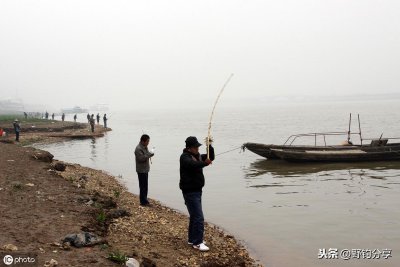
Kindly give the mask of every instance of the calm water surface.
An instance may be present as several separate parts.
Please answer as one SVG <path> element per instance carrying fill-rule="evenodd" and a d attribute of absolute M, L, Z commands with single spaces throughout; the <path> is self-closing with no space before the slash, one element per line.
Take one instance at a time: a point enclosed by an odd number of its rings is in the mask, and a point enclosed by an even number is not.
<path fill-rule="evenodd" d="M 248 151 L 241 153 L 239 149 L 218 156 L 213 165 L 205 169 L 206 183 L 204 191 L 204 210 L 206 219 L 225 228 L 244 242 L 261 262 L 268 266 L 400 266 L 400 212 L 398 207 L 400 198 L 400 162 L 389 162 L 346 164 L 291 164 L 278 161 L 268 161 Z M 109 125 L 114 130 L 101 139 L 73 141 L 56 144 L 37 146 L 53 153 L 57 159 L 79 163 L 85 166 L 105 170 L 114 175 L 120 175 L 131 192 L 138 193 L 138 184 L 135 169 L 133 151 L 143 131 L 151 136 L 151 146 L 156 146 L 156 154 L 151 167 L 149 196 L 186 213 L 179 186 L 179 166 L 178 161 L 186 136 L 193 135 L 203 139 L 206 135 L 209 110 L 162 111 L 119 113 L 111 114 Z M 213 128 L 217 153 L 237 148 L 246 142 L 254 142 L 282 144 L 288 136 L 294 133 L 333 131 L 347 131 L 349 112 L 361 114 L 363 137 L 378 137 L 383 133 L 387 137 L 400 136 L 400 101 L 382 101 L 381 102 L 284 105 L 274 105 L 261 108 L 221 108 L 217 110 Z M 364 260 L 318 259 L 318 251 L 323 248 L 354 249 L 392 249 L 392 257 L 387 260 Z M 328 143 L 336 144 L 347 138 L 328 139 Z M 353 131 L 358 130 L 358 123 L 353 120 Z M 315 140 L 305 140 L 299 143 L 309 143 Z"/>

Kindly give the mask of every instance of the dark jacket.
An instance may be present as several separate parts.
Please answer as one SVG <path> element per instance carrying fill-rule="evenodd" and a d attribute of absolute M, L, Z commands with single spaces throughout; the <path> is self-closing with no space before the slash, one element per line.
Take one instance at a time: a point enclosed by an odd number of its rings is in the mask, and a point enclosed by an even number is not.
<path fill-rule="evenodd" d="M 203 168 L 209 164 L 204 162 L 208 156 L 205 154 L 199 154 L 195 155 L 191 153 L 186 149 L 184 149 L 182 154 L 180 157 L 180 181 L 179 186 L 183 193 L 197 192 L 201 192 L 203 187 L 204 187 L 205 181 L 203 173 Z M 214 160 L 215 158 L 214 148 L 210 144 L 210 160 Z"/>
<path fill-rule="evenodd" d="M 18 134 L 21 130 L 20 124 L 18 122 L 14 122 L 13 125 L 15 133 L 17 133 L 18 131 Z"/>
<path fill-rule="evenodd" d="M 150 169 L 149 159 L 155 154 L 149 152 L 147 147 L 143 146 L 140 142 L 136 147 L 135 151 L 136 171 L 139 173 L 148 173 Z"/>

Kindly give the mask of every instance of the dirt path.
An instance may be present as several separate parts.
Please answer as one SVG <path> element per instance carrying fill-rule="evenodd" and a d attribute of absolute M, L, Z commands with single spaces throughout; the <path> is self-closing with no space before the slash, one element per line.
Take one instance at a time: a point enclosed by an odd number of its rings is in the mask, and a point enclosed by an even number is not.
<path fill-rule="evenodd" d="M 58 243 L 67 234 L 81 231 L 81 227 L 90 221 L 93 208 L 79 203 L 80 197 L 86 194 L 84 189 L 78 188 L 58 175 L 55 171 L 48 171 L 52 169 L 51 163 L 36 160 L 33 155 L 38 158 L 40 154 L 31 148 L 26 148 L 11 144 L 0 143 L 0 212 L 1 216 L 0 225 L 1 232 L 0 239 L 0 248 L 8 244 L 16 245 L 19 252 L 32 252 L 38 254 L 38 266 L 43 266 L 45 262 L 54 259 L 61 263 L 60 266 L 114 266 L 114 264 L 105 258 L 105 253 L 98 246 L 91 248 L 64 250 L 51 243 Z"/>

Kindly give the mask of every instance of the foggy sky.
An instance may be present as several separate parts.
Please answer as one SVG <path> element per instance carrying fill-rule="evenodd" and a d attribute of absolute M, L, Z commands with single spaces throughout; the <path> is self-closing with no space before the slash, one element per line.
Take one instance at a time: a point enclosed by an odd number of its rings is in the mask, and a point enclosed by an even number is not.
<path fill-rule="evenodd" d="M 225 0 L 201 1 L 179 0 L 114 1 L 94 0 L 32 0 L 28 1 L 2 0 L 0 4 L 0 98 L 18 97 L 27 102 L 62 107 L 107 103 L 113 108 L 161 107 L 210 106 L 230 73 L 235 74 L 224 95 L 227 101 L 240 101 L 244 99 L 282 95 L 332 95 L 388 93 L 398 92 L 400 83 L 398 72 L 400 68 L 400 1 L 382 0 L 377 1 L 367 0 Z"/>

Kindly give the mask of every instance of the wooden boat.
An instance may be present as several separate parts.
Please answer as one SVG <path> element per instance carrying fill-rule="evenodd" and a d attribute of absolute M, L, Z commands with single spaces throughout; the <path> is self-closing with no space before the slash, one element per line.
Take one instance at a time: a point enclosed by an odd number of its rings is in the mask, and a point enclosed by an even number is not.
<path fill-rule="evenodd" d="M 349 162 L 372 161 L 377 161 L 400 160 L 400 143 L 388 143 L 389 140 L 400 139 L 400 138 L 382 138 L 382 134 L 379 138 L 371 139 L 362 137 L 360 119 L 358 114 L 359 133 L 351 133 L 351 115 L 350 113 L 349 128 L 348 132 L 336 132 L 314 133 L 301 134 L 291 135 L 283 145 L 279 145 L 252 143 L 246 143 L 242 145 L 243 149 L 247 149 L 263 157 L 270 159 L 282 159 L 287 161 L 310 162 Z M 347 136 L 347 140 L 342 145 L 328 146 L 326 143 L 326 136 Z M 293 145 L 294 141 L 301 137 L 310 137 L 314 138 L 314 146 L 310 145 Z M 358 135 L 360 139 L 360 144 L 355 145 L 350 141 L 352 135 Z M 317 145 L 317 139 L 323 138 L 324 145 Z M 367 145 L 365 141 L 371 141 Z"/>
<path fill-rule="evenodd" d="M 243 149 L 247 149 L 256 154 L 269 159 L 280 159 L 280 157 L 276 154 L 276 150 L 286 150 L 290 151 L 295 150 L 305 150 L 326 151 L 333 150 L 331 151 L 342 150 L 349 150 L 358 149 L 358 146 L 346 146 L 342 145 L 332 146 L 309 146 L 287 145 L 277 145 L 269 144 L 253 143 L 249 142 L 242 145 Z"/>
<path fill-rule="evenodd" d="M 372 161 L 400 160 L 400 143 L 387 143 L 388 139 L 376 139 L 367 145 L 335 146 L 299 146 L 277 145 L 270 145 L 254 143 L 246 143 L 242 146 L 263 157 L 270 159 L 282 159 L 287 161 L 310 162 L 349 162 Z"/>
<path fill-rule="evenodd" d="M 387 161 L 400 160 L 400 143 L 394 143 L 390 144 L 381 146 L 366 146 L 368 145 L 361 146 L 356 149 L 321 150 L 298 150 L 276 149 L 271 149 L 274 154 L 281 159 L 288 161 L 295 162 L 351 162 L 374 161 Z"/>

